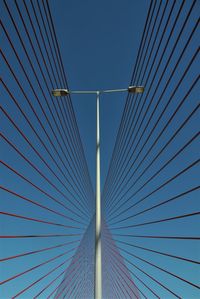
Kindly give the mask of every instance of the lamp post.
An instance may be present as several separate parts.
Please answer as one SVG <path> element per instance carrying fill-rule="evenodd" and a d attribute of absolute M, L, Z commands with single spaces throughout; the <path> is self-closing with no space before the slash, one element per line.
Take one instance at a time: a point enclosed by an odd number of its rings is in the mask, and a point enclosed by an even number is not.
<path fill-rule="evenodd" d="M 56 89 L 52 91 L 53 96 L 59 97 L 62 96 L 66 96 L 70 94 L 96 94 L 96 216 L 95 239 L 95 285 L 94 289 L 95 295 L 95 299 L 102 299 L 102 265 L 101 256 L 102 258 L 101 249 L 101 202 L 100 179 L 100 94 L 105 93 L 123 92 L 136 93 L 144 93 L 144 86 L 129 86 L 128 88 L 124 89 L 105 90 L 93 91 L 92 90 L 86 91 L 70 91 L 66 89 Z"/>

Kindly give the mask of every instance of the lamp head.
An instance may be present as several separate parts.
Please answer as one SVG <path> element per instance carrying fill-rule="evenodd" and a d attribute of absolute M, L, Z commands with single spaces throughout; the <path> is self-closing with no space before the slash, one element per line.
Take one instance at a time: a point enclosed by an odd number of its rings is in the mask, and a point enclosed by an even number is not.
<path fill-rule="evenodd" d="M 142 86 L 129 86 L 128 88 L 128 92 L 131 93 L 143 93 L 144 91 L 144 87 Z"/>
<path fill-rule="evenodd" d="M 70 92 L 66 89 L 56 89 L 52 91 L 52 95 L 56 97 L 65 96 L 67 96 L 69 93 Z"/>

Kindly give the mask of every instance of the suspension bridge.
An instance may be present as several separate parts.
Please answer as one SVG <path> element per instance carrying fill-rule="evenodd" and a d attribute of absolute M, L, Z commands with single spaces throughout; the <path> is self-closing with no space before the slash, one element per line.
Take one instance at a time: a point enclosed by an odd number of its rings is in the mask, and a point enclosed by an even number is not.
<path fill-rule="evenodd" d="M 1 175 L 0 190 L 1 206 L 0 299 L 19 298 L 119 299 L 134 298 L 200 298 L 199 241 L 200 188 L 199 183 L 199 63 L 198 32 L 200 4 L 199 0 L 189 1 L 149 1 L 137 54 L 132 69 L 132 76 L 125 89 L 131 86 L 144 86 L 144 93 L 127 92 L 120 95 L 124 98 L 124 106 L 112 153 L 100 193 L 101 213 L 100 221 L 101 259 L 101 297 L 95 295 L 96 248 L 98 241 L 95 236 L 96 226 L 96 188 L 90 170 L 73 102 L 73 95 L 69 92 L 58 98 L 54 98 L 51 91 L 61 87 L 70 92 L 67 79 L 70 75 L 64 69 L 62 43 L 58 38 L 57 21 L 53 16 L 51 1 L 1 0 L 2 37 L 1 62 L 3 72 L 1 83 Z"/>

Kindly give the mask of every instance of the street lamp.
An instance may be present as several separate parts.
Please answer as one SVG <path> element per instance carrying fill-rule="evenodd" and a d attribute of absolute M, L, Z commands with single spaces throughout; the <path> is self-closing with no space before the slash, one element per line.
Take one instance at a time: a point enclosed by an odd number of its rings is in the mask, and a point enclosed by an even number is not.
<path fill-rule="evenodd" d="M 105 93 L 123 92 L 136 93 L 144 93 L 144 86 L 130 86 L 124 89 L 104 90 L 95 91 L 91 90 L 87 91 L 72 91 L 65 89 L 56 89 L 52 91 L 52 95 L 56 97 L 65 96 L 72 94 L 96 94 L 96 217 L 95 240 L 95 289 L 94 287 L 95 293 L 95 299 L 102 299 L 102 273 L 101 250 L 101 204 L 100 181 L 100 119 L 99 115 L 100 105 L 100 94 Z"/>

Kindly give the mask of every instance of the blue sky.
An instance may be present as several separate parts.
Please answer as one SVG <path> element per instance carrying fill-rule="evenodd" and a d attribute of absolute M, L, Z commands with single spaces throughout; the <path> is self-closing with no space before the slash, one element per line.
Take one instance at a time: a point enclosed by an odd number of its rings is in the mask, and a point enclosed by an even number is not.
<path fill-rule="evenodd" d="M 52 12 L 57 14 L 55 17 L 59 30 L 57 30 L 58 37 L 61 42 L 64 54 L 63 58 L 67 74 L 69 73 L 68 80 L 69 85 L 72 90 L 91 90 L 119 88 L 125 88 L 129 85 L 139 45 L 139 41 L 141 36 L 148 8 L 148 1 L 142 1 L 110 1 L 101 2 L 95 1 L 68 1 L 66 9 L 58 2 L 52 1 Z M 111 155 L 122 111 L 126 98 L 126 94 L 103 95 L 101 101 L 101 137 L 102 146 L 101 148 L 102 162 L 102 184 L 108 167 L 108 162 Z M 88 162 L 93 178 L 95 173 L 95 165 L 93 162 L 95 158 L 95 136 L 96 132 L 95 127 L 95 98 L 93 95 L 89 96 L 79 96 L 73 95 L 73 101 L 77 117 L 81 124 L 80 129 L 82 135 L 82 139 L 88 159 Z"/>
<path fill-rule="evenodd" d="M 154 2 L 155 11 L 150 30 L 157 12 L 158 17 L 151 38 L 146 37 L 145 48 L 149 41 L 149 51 L 142 57 L 140 68 L 144 62 L 141 74 L 137 73 L 136 82 L 131 82 L 133 72 L 150 3 L 146 0 L 101 1 L 51 0 L 49 2 L 69 87 L 72 90 L 95 90 L 121 88 L 126 88 L 131 84 L 145 84 L 145 92 L 142 96 L 130 97 L 128 104 L 130 117 L 125 126 L 125 134 L 121 141 L 126 145 L 127 139 L 130 147 L 123 146 L 117 173 L 103 198 L 103 209 L 108 201 L 110 208 L 102 211 L 123 256 L 167 286 L 182 298 L 198 298 L 199 294 L 197 289 L 131 256 L 124 249 L 147 260 L 197 285 L 200 274 L 196 264 L 179 260 L 134 248 L 130 244 L 147 248 L 194 260 L 200 259 L 197 241 L 161 239 L 147 239 L 118 236 L 114 234 L 197 236 L 199 232 L 197 216 L 156 224 L 128 228 L 124 227 L 195 212 L 199 210 L 199 190 L 189 193 L 177 200 L 137 216 L 133 219 L 133 215 L 151 207 L 199 185 L 199 165 L 197 164 L 151 195 L 153 191 L 199 158 L 199 136 L 192 142 L 143 187 L 142 186 L 190 140 L 199 130 L 199 111 L 195 110 L 199 102 L 199 83 L 195 84 L 160 138 L 146 157 L 145 155 L 181 102 L 198 76 L 199 57 L 195 56 L 199 35 L 196 29 L 199 7 L 200 2 L 196 1 L 187 22 L 185 21 L 192 5 L 193 1 L 188 1 L 184 4 L 172 34 L 170 34 L 182 3 L 182 1 Z M 67 101 L 52 99 L 50 93 L 53 88 L 65 87 L 57 75 L 55 81 L 51 71 L 49 77 L 37 41 L 40 45 L 42 53 L 46 52 L 31 4 L 25 1 L 35 27 L 35 35 L 23 1 L 17 1 L 21 17 L 14 2 L 7 0 L 7 6 L 16 24 L 23 42 L 27 50 L 26 54 L 3 0 L 0 4 L 2 22 L 30 81 L 26 77 L 4 31 L 2 50 L 22 88 L 17 83 L 1 55 L 1 60 L 3 81 L 14 97 L 13 99 L 2 85 L 1 96 L 1 130 L 5 138 L 1 139 L 1 154 L 2 160 L 28 179 L 33 185 L 16 175 L 3 164 L 0 169 L 0 184 L 16 193 L 54 211 L 52 212 L 10 193 L 0 190 L 1 204 L 2 211 L 79 228 L 43 224 L 14 217 L 2 215 L 1 227 L 2 235 L 62 234 L 82 234 L 90 223 L 94 207 L 94 198 L 89 184 L 83 173 L 84 168 L 79 138 L 72 122 Z M 75 235 L 66 237 L 14 239 L 2 239 L 1 258 L 54 246 L 63 245 L 58 248 L 4 262 L 1 271 L 1 281 L 67 251 L 72 251 L 48 264 L 2 285 L 2 298 L 10 298 L 67 259 L 64 265 L 21 295 L 23 299 L 32 298 L 46 285 L 70 264 L 71 259 L 82 236 Z M 101 183 L 102 193 L 127 96 L 127 93 L 102 95 L 100 100 L 101 144 Z M 96 135 L 95 95 L 72 95 L 72 101 L 93 187 L 95 191 L 95 169 Z M 126 266 L 137 275 L 162 298 L 171 298 L 168 292 L 132 266 L 126 261 Z M 47 21 L 43 5 L 33 1 L 34 7 L 39 20 L 48 50 L 51 55 L 40 12 L 40 8 L 47 26 Z M 144 171 L 160 151 L 194 110 L 192 116 L 151 166 Z M 134 282 L 149 298 L 154 298 L 151 292 L 132 275 Z M 55 288 L 56 283 L 47 289 L 40 298 L 46 298 Z M 184 22 L 186 22 L 172 56 L 170 55 Z M 147 138 L 162 112 L 166 104 L 166 109 L 149 138 Z M 23 134 L 19 133 L 5 114 L 7 113 Z M 170 62 L 160 82 L 159 80 L 169 58 Z M 164 28 L 170 11 L 172 11 L 166 32 Z M 48 57 L 44 54 L 48 70 L 51 70 Z M 149 71 L 157 49 L 154 68 Z M 12 146 L 12 144 L 26 157 L 26 161 Z M 180 56 L 191 34 L 191 38 L 180 59 Z M 36 151 L 38 151 L 47 163 L 42 162 Z M 40 67 L 34 53 L 33 47 L 39 57 Z M 28 103 L 27 98 L 34 107 L 36 116 Z M 32 44 L 23 25 L 26 24 Z M 27 137 L 33 147 L 24 140 L 23 135 Z M 164 47 L 169 38 L 169 42 L 163 56 Z M 152 54 L 145 70 L 151 48 Z M 183 75 L 183 80 L 175 91 L 179 81 Z M 133 204 L 147 198 L 135 207 Z M 50 42 L 53 48 L 50 32 L 48 31 Z M 56 73 L 53 59 L 51 58 L 53 69 Z M 138 110 L 132 109 L 135 102 Z M 44 107 L 46 118 L 40 107 Z M 114 174 L 114 167 L 111 163 L 111 170 Z M 127 246 L 119 241 L 129 242 Z M 159 42 L 163 36 L 162 42 L 159 49 Z M 140 117 L 139 112 L 144 103 Z M 147 110 L 143 123 L 142 118 Z M 73 242 L 65 246 L 65 242 Z M 37 81 L 33 69 L 38 77 Z M 134 133 L 130 133 L 134 126 Z M 188 66 L 188 72 L 184 74 Z"/>

